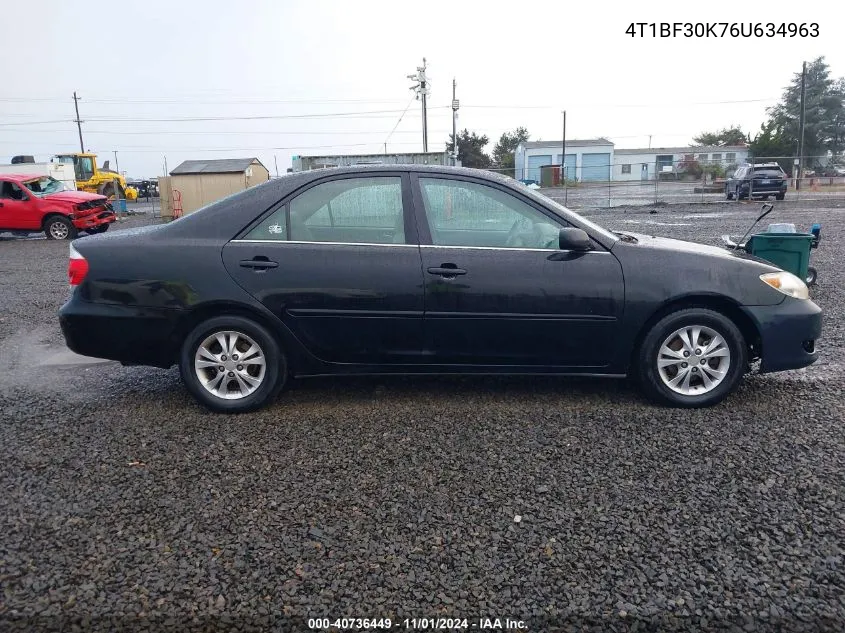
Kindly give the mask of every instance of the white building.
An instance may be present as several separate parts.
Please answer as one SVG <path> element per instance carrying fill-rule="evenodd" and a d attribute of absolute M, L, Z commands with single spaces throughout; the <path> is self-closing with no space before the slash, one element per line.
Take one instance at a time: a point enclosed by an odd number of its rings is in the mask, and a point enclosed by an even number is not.
<path fill-rule="evenodd" d="M 566 164 L 566 179 L 580 181 L 654 181 L 657 173 L 668 173 L 674 175 L 678 162 L 696 160 L 702 165 L 718 163 L 730 173 L 734 167 L 747 161 L 750 154 L 746 146 L 716 146 L 616 149 L 612 141 L 604 138 L 566 141 L 566 160 L 562 159 L 562 141 L 520 142 L 515 151 L 515 177 L 520 180 L 541 181 L 541 166 Z"/>
<path fill-rule="evenodd" d="M 563 141 L 520 142 L 515 151 L 515 174 L 517 179 L 540 181 L 541 166 L 565 164 L 567 179 L 581 181 L 605 181 L 610 179 L 613 154 L 613 143 L 604 138 L 581 140 L 567 140 L 565 161 L 562 156 Z"/>
<path fill-rule="evenodd" d="M 708 146 L 700 147 L 649 148 L 629 149 L 614 149 L 612 179 L 616 181 L 654 180 L 659 172 L 674 174 L 675 168 L 679 162 L 697 160 L 701 165 L 717 163 L 723 166 L 729 174 L 733 166 L 746 162 L 750 153 L 746 146 Z"/>

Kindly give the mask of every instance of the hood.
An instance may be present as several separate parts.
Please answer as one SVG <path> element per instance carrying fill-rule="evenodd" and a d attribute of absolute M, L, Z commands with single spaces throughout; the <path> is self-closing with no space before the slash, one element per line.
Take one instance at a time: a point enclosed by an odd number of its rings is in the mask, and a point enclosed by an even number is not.
<path fill-rule="evenodd" d="M 685 253 L 704 256 L 744 260 L 750 262 L 761 263 L 773 268 L 771 262 L 762 259 L 751 255 L 742 250 L 735 250 L 717 246 L 698 243 L 675 239 L 659 237 L 625 231 L 617 231 L 618 234 L 631 236 L 637 239 L 636 243 L 621 241 L 627 246 L 638 248 L 645 248 L 660 251 L 670 251 L 674 253 Z"/>
<path fill-rule="evenodd" d="M 62 202 L 79 203 L 97 200 L 106 200 L 108 199 L 104 196 L 81 191 L 61 191 L 43 196 L 42 199 Z"/>

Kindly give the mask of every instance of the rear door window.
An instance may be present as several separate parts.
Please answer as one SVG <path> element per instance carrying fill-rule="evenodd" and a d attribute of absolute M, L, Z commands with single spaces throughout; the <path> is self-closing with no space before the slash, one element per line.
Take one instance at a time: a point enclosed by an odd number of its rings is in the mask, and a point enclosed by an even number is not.
<path fill-rule="evenodd" d="M 405 244 L 404 208 L 402 197 L 402 179 L 397 176 L 359 178 L 343 178 L 322 183 L 310 188 L 267 217 L 245 237 L 249 240 L 287 240 L 305 242 L 328 242 L 344 244 L 364 243 L 375 244 Z"/>

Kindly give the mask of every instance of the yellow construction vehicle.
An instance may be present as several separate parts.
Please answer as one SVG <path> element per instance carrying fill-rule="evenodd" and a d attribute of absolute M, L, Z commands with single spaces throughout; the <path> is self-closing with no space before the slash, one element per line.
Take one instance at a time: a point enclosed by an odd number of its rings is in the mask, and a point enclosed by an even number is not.
<path fill-rule="evenodd" d="M 136 200 L 139 194 L 135 188 L 127 186 L 124 177 L 116 171 L 109 170 L 109 161 L 105 161 L 103 168 L 98 168 L 97 161 L 97 155 L 92 153 L 71 153 L 54 156 L 54 162 L 73 164 L 75 172 L 76 185 L 79 190 L 104 195 L 114 200 L 116 192 L 122 198 L 128 200 Z M 118 192 L 115 191 L 115 180 L 117 180 Z"/>

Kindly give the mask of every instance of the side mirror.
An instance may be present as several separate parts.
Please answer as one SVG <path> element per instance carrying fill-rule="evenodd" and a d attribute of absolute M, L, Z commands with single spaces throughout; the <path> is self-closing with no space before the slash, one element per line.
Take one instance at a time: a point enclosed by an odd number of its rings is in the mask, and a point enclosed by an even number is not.
<path fill-rule="evenodd" d="M 561 250 L 578 251 L 588 251 L 592 250 L 592 243 L 588 235 L 584 230 L 577 228 L 561 228 L 559 236 L 559 247 Z"/>

